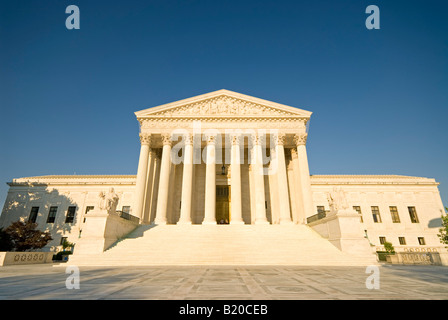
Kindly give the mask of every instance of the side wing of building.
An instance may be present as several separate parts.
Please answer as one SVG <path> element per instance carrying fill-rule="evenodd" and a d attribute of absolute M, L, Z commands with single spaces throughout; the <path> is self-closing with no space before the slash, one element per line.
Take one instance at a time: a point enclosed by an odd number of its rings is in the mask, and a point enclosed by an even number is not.
<path fill-rule="evenodd" d="M 437 236 L 441 223 L 441 219 L 444 209 L 438 188 L 438 183 L 433 179 L 418 177 L 387 175 L 383 176 L 379 175 L 366 176 L 360 175 L 317 175 L 311 177 L 315 215 L 310 220 L 316 219 L 328 212 L 329 208 L 328 195 L 336 188 L 342 189 L 345 193 L 349 207 L 358 211 L 366 235 L 371 243 L 381 249 L 384 242 L 391 242 L 396 249 L 405 248 L 440 247 L 441 244 Z"/>
<path fill-rule="evenodd" d="M 26 221 L 30 220 L 36 223 L 41 231 L 49 231 L 52 235 L 53 240 L 46 246 L 49 251 L 59 247 L 64 238 L 73 243 L 81 236 L 85 216 L 98 205 L 100 191 L 106 193 L 112 187 L 119 196 L 117 210 L 132 214 L 135 186 L 135 175 L 118 175 L 116 176 L 46 176 L 15 179 L 8 184 L 10 186 L 0 218 L 0 228 L 6 228 L 14 222 L 19 220 Z"/>

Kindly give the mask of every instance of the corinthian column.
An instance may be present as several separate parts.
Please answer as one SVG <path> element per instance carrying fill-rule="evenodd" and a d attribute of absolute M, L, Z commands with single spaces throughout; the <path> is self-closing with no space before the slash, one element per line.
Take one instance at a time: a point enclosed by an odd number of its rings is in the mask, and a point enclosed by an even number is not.
<path fill-rule="evenodd" d="M 180 217 L 178 224 L 191 224 L 191 207 L 192 197 L 193 175 L 193 136 L 189 134 L 184 136 L 184 141 L 185 145 L 184 147 L 183 170 L 182 186 L 181 207 Z"/>
<path fill-rule="evenodd" d="M 285 134 L 279 133 L 274 137 L 276 145 L 275 144 L 276 151 L 278 171 L 277 178 L 278 176 L 278 190 L 280 217 L 280 224 L 291 223 L 289 196 L 288 185 L 286 164 L 284 148 Z"/>
<path fill-rule="evenodd" d="M 241 180 L 240 154 L 240 136 L 235 134 L 231 136 L 232 141 L 231 154 L 231 217 L 230 224 L 244 224 L 242 217 Z"/>
<path fill-rule="evenodd" d="M 141 145 L 139 161 L 136 182 L 136 190 L 135 211 L 135 215 L 140 218 L 140 224 L 143 219 L 144 210 L 145 194 L 147 183 L 147 175 L 149 159 L 149 155 L 151 139 L 151 135 L 149 134 L 140 133 L 140 137 Z"/>
<path fill-rule="evenodd" d="M 294 137 L 294 141 L 297 147 L 297 152 L 299 172 L 299 176 L 300 186 L 299 188 L 302 193 L 303 205 L 304 213 L 304 218 L 311 216 L 314 213 L 310 177 L 306 148 L 307 134 L 296 134 Z"/>
<path fill-rule="evenodd" d="M 205 216 L 202 224 L 216 224 L 216 166 L 215 143 L 216 135 L 208 135 L 207 138 L 206 172 L 205 191 Z"/>
<path fill-rule="evenodd" d="M 171 149 L 171 143 L 172 143 L 170 134 L 163 134 L 162 137 L 163 146 L 161 164 L 159 184 L 159 189 L 158 193 L 156 214 L 154 222 L 156 224 L 166 224 L 167 220 L 167 208 L 168 200 L 169 184 L 171 161 L 170 157 Z"/>
<path fill-rule="evenodd" d="M 254 180 L 255 190 L 255 224 L 269 224 L 269 223 L 266 217 L 265 197 L 264 178 L 263 164 L 262 151 L 262 146 L 264 145 L 265 137 L 261 135 L 251 135 L 252 145 L 252 172 Z"/>
<path fill-rule="evenodd" d="M 305 224 L 306 220 L 305 209 L 303 203 L 303 194 L 301 186 L 300 173 L 300 169 L 298 156 L 296 148 L 291 148 L 291 152 L 293 171 L 296 198 L 294 200 L 296 204 L 296 210 L 295 214 L 296 220 L 295 222 L 301 224 Z"/>

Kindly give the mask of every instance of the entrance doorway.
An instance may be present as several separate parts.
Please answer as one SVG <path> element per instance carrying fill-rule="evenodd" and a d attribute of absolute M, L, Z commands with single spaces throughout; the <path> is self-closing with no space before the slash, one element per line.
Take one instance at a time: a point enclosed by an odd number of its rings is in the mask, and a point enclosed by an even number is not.
<path fill-rule="evenodd" d="M 226 185 L 218 185 L 220 186 L 216 186 L 216 218 L 217 224 L 229 224 L 230 220 L 230 191 L 229 193 L 230 186 Z"/>

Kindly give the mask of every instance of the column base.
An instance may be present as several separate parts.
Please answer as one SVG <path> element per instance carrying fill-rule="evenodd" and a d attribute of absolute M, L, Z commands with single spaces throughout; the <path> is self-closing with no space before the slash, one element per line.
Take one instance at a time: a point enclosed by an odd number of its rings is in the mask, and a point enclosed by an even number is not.
<path fill-rule="evenodd" d="M 192 225 L 192 222 L 190 221 L 179 221 L 178 220 L 177 225 Z"/>
<path fill-rule="evenodd" d="M 165 221 L 154 221 L 150 224 L 153 225 L 167 225 L 167 222 Z"/>
<path fill-rule="evenodd" d="M 265 220 L 257 220 L 253 223 L 256 225 L 269 225 L 270 223 L 269 221 Z"/>
<path fill-rule="evenodd" d="M 217 225 L 217 222 L 215 221 L 204 221 L 203 220 L 202 225 Z"/>
<path fill-rule="evenodd" d="M 245 224 L 244 221 L 240 220 L 242 221 L 232 221 L 231 219 L 230 224 L 231 225 L 243 225 Z"/>
<path fill-rule="evenodd" d="M 280 220 L 279 224 L 284 225 L 292 225 L 293 223 L 293 221 L 289 220 Z"/>

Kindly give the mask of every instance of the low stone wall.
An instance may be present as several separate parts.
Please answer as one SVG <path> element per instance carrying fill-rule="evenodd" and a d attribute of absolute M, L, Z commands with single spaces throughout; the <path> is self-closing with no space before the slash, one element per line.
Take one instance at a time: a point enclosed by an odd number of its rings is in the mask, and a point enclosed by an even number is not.
<path fill-rule="evenodd" d="M 9 265 L 17 265 L 32 264 L 36 264 L 51 263 L 53 258 L 54 252 L 0 252 L 0 266 Z"/>
<path fill-rule="evenodd" d="M 442 259 L 441 255 L 437 252 L 400 252 L 393 255 L 388 255 L 386 259 L 388 263 L 397 264 L 422 265 L 443 265 Z"/>

